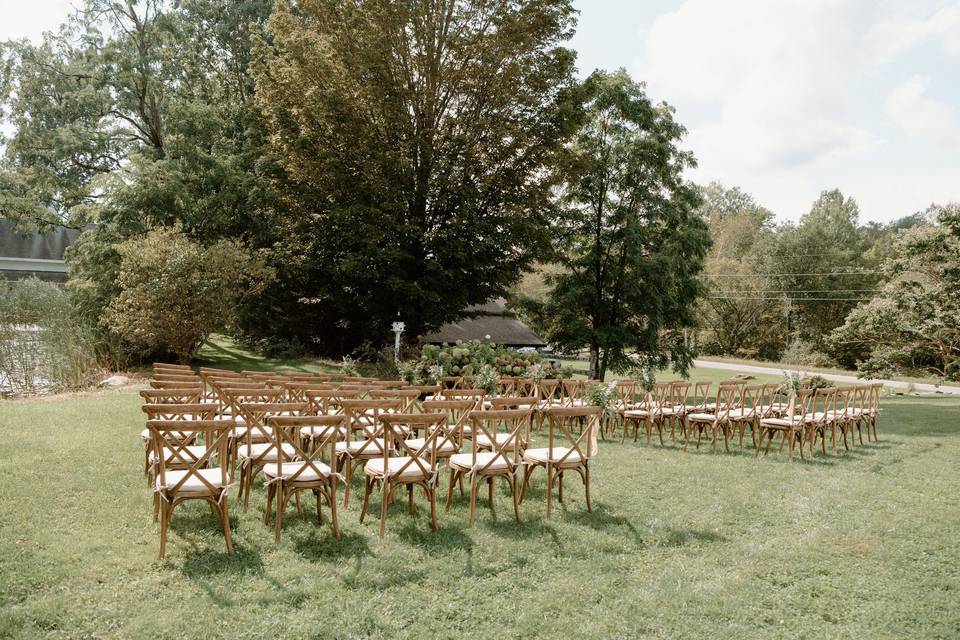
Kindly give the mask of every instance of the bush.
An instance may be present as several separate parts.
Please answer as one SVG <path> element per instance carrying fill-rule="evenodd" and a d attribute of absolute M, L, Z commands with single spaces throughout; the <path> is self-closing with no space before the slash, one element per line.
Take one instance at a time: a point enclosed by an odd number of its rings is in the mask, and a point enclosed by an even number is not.
<path fill-rule="evenodd" d="M 806 341 L 799 339 L 795 339 L 782 354 L 780 359 L 782 363 L 812 367 L 836 367 L 837 363 L 825 353 L 816 350 L 812 344 Z"/>
<path fill-rule="evenodd" d="M 408 382 L 422 384 L 434 384 L 440 376 L 469 376 L 479 374 L 484 366 L 489 365 L 497 376 L 524 376 L 542 378 L 566 378 L 572 375 L 572 371 L 554 367 L 544 361 L 538 352 L 522 352 L 487 342 L 473 340 L 449 346 L 424 345 L 418 359 L 404 361 L 399 368 L 399 375 Z"/>
<path fill-rule="evenodd" d="M 94 341 L 92 329 L 75 319 L 69 296 L 60 286 L 33 278 L 19 281 L 0 283 L 5 290 L 0 297 L 0 393 L 21 395 L 80 388 L 92 384 L 101 372 L 93 347 Z"/>
<path fill-rule="evenodd" d="M 115 247 L 121 258 L 117 281 L 120 292 L 109 304 L 102 322 L 134 350 L 143 353 L 169 351 L 183 363 L 188 363 L 211 332 L 226 327 L 235 316 L 236 306 L 245 296 L 260 291 L 272 278 L 272 274 L 259 260 L 249 257 L 236 242 L 220 241 L 207 248 L 197 244 L 176 228 L 162 228 L 123 242 Z"/>

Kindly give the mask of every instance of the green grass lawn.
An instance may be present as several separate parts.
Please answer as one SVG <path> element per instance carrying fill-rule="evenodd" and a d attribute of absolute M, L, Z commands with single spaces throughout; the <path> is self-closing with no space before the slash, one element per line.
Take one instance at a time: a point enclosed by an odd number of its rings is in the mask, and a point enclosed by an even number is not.
<path fill-rule="evenodd" d="M 960 636 L 960 473 L 960 398 L 939 396 L 886 398 L 879 426 L 880 442 L 804 463 L 787 464 L 785 453 L 755 460 L 750 452 L 715 453 L 602 442 L 593 477 L 594 514 L 587 514 L 579 481 L 568 477 L 566 503 L 545 520 L 544 475 L 539 472 L 515 525 L 507 489 L 497 491 L 495 516 L 480 507 L 476 526 L 467 528 L 467 499 L 458 498 L 450 512 L 439 511 L 440 531 L 430 532 L 427 504 L 418 497 L 418 512 L 411 517 L 400 504 L 391 510 L 386 539 L 378 539 L 376 516 L 359 525 L 359 500 L 340 512 L 343 538 L 335 541 L 328 527 L 288 510 L 280 543 L 261 522 L 265 490 L 256 487 L 248 514 L 231 504 L 236 556 L 227 557 L 218 524 L 205 505 L 191 504 L 175 511 L 166 561 L 157 562 L 158 528 L 151 520 L 151 495 L 142 475 L 141 414 L 135 388 L 56 398 L 0 402 L 0 631 L 0 638 L 271 638 L 283 636 L 313 638 L 595 638 L 599 637 L 822 638 L 954 638 Z"/>

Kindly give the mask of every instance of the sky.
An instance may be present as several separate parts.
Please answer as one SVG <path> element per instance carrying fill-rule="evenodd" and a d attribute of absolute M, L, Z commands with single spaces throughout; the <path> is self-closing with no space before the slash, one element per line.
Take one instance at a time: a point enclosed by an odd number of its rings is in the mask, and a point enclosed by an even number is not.
<path fill-rule="evenodd" d="M 838 188 L 859 202 L 862 220 L 884 222 L 925 209 L 929 204 L 960 200 L 960 0 L 574 0 L 580 14 L 578 30 L 569 46 L 577 50 L 579 72 L 583 77 L 596 68 L 625 68 L 634 79 L 645 82 L 650 99 L 669 102 L 689 133 L 683 144 L 695 154 L 700 165 L 688 175 L 697 182 L 717 181 L 746 190 L 783 220 L 798 220 L 823 190 Z M 0 0 L 0 38 L 39 38 L 42 31 L 54 29 L 71 8 L 67 0 Z"/>

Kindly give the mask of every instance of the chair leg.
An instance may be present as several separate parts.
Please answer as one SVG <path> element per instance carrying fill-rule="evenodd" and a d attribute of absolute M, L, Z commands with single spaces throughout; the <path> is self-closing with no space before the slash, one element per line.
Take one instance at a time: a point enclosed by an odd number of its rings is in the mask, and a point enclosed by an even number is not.
<path fill-rule="evenodd" d="M 764 436 L 764 432 L 761 430 L 759 434 L 759 438 L 754 437 L 755 459 L 759 456 L 760 449 L 762 445 Z"/>
<path fill-rule="evenodd" d="M 351 458 L 346 458 L 345 467 L 345 486 L 343 506 L 347 508 L 348 506 L 351 483 L 353 475 L 353 467 Z"/>
<path fill-rule="evenodd" d="M 550 519 L 552 511 L 552 498 L 554 477 L 554 473 L 552 467 L 549 463 L 546 465 L 547 477 L 547 496 L 546 517 Z"/>
<path fill-rule="evenodd" d="M 590 493 L 590 475 L 589 466 L 584 466 L 584 478 L 585 496 L 587 508 L 587 511 L 592 513 L 592 507 Z"/>
<path fill-rule="evenodd" d="M 162 560 L 165 556 L 165 551 L 167 539 L 167 532 L 170 516 L 170 503 L 162 500 L 160 518 L 160 525 L 161 531 L 160 540 L 159 559 Z"/>
<path fill-rule="evenodd" d="M 517 484 L 516 477 L 511 473 L 508 477 L 508 481 L 510 484 L 514 509 L 516 522 L 520 523 L 519 508 L 517 492 Z"/>
<path fill-rule="evenodd" d="M 336 496 L 336 480 L 334 479 L 328 490 L 327 496 L 327 500 L 331 513 L 331 524 L 336 538 L 341 539 L 341 534 L 338 522 L 336 505 L 337 501 Z"/>
<path fill-rule="evenodd" d="M 562 505 L 563 501 L 563 471 L 559 470 L 556 474 L 557 483 L 558 487 L 558 500 Z"/>
<path fill-rule="evenodd" d="M 289 496 L 287 495 L 286 488 L 283 484 L 282 480 L 278 480 L 276 483 L 277 487 L 277 508 L 275 520 L 275 542 L 279 542 L 281 531 L 282 515 L 285 509 Z"/>
<path fill-rule="evenodd" d="M 372 478 L 368 477 L 365 480 L 365 488 L 364 495 L 360 517 L 359 521 L 362 525 L 368 507 L 369 499 L 372 489 Z"/>
<path fill-rule="evenodd" d="M 413 484 L 407 484 L 408 502 L 408 513 L 412 515 L 414 512 L 413 494 L 414 494 L 413 488 Z"/>
<path fill-rule="evenodd" d="M 456 474 L 456 472 L 451 466 L 449 476 L 448 489 L 445 507 L 445 510 L 449 511 L 449 509 L 452 503 L 453 494 Z"/>
<path fill-rule="evenodd" d="M 426 491 L 429 499 L 431 512 L 431 527 L 434 532 L 438 529 L 436 507 L 436 483 Z"/>
<path fill-rule="evenodd" d="M 272 505 L 276 489 L 276 484 L 278 483 L 274 483 L 267 486 L 267 501 L 264 516 L 264 524 L 269 526 L 272 507 Z"/>
<path fill-rule="evenodd" d="M 233 554 L 232 536 L 229 519 L 228 510 L 228 500 L 222 497 L 219 502 L 219 512 L 224 534 L 227 551 L 228 555 L 232 556 Z"/>
<path fill-rule="evenodd" d="M 379 535 L 381 539 L 384 537 L 386 525 L 387 511 L 391 490 L 390 484 L 386 477 L 382 481 L 381 510 L 381 515 Z"/>
<path fill-rule="evenodd" d="M 528 484 L 529 478 L 533 472 L 534 466 L 526 466 L 525 470 L 523 483 L 519 499 L 521 503 L 524 499 Z"/>
<path fill-rule="evenodd" d="M 473 473 L 470 480 L 470 497 L 469 524 L 468 526 L 472 527 L 475 521 L 475 506 L 478 488 L 478 477 Z"/>

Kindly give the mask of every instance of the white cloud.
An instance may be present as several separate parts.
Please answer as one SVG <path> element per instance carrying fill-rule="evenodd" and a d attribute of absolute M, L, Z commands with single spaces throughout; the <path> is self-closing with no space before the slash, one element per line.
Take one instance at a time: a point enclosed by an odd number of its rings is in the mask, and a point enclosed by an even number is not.
<path fill-rule="evenodd" d="M 921 75 L 916 75 L 897 87 L 887 97 L 885 105 L 887 111 L 907 134 L 917 139 L 926 141 L 938 146 L 948 148 L 960 143 L 960 116 L 954 107 L 927 95 L 930 84 L 930 77 Z"/>
<path fill-rule="evenodd" d="M 637 75 L 649 81 L 652 92 L 679 103 L 706 102 L 719 106 L 719 118 L 691 128 L 691 143 L 702 160 L 753 166 L 798 166 L 823 157 L 860 150 L 874 142 L 874 136 L 849 116 L 848 101 L 852 74 L 858 70 L 843 67 L 856 57 L 856 23 L 850 2 L 827 0 L 772 2 L 765 0 L 687 0 L 677 11 L 660 16 L 652 25 Z"/>
<path fill-rule="evenodd" d="M 960 2 L 953 1 L 938 7 L 931 7 L 929 2 L 909 2 L 893 5 L 897 13 L 882 17 L 873 24 L 867 35 L 867 40 L 874 52 L 881 61 L 889 60 L 929 40 L 935 41 L 946 54 L 953 56 L 960 56 Z"/>
<path fill-rule="evenodd" d="M 960 200 L 959 165 L 948 144 L 960 144 L 960 115 L 948 103 L 935 100 L 926 90 L 931 82 L 940 89 L 960 48 L 960 0 L 912 0 L 908 3 L 865 0 L 678 0 L 677 8 L 652 20 L 632 71 L 635 78 L 648 81 L 650 96 L 670 102 L 690 132 L 686 144 L 696 155 L 700 167 L 689 176 L 696 181 L 718 180 L 747 189 L 782 218 L 797 219 L 823 190 L 838 187 L 860 201 L 865 219 L 887 220 L 925 208 L 932 201 Z M 910 73 L 929 73 L 932 79 L 920 75 L 904 82 Z M 897 124 L 911 136 L 897 135 Z M 944 86 L 947 95 L 957 87 Z"/>

